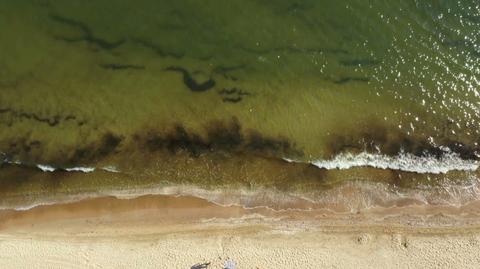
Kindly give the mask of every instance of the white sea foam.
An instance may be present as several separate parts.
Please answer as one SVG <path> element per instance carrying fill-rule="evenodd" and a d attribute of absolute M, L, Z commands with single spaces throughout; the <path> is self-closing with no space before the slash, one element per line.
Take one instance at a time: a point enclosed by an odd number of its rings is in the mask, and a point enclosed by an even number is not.
<path fill-rule="evenodd" d="M 108 172 L 116 173 L 119 173 L 120 171 L 114 166 L 106 166 L 101 169 Z"/>
<path fill-rule="evenodd" d="M 53 172 L 57 169 L 53 167 L 48 165 L 37 164 L 36 167 L 45 172 Z"/>
<path fill-rule="evenodd" d="M 68 171 L 69 172 L 81 172 L 88 173 L 96 171 L 94 167 L 72 167 L 70 168 L 65 168 L 64 170 Z"/>
<path fill-rule="evenodd" d="M 310 163 L 320 168 L 331 169 L 347 169 L 355 167 L 372 167 L 380 169 L 391 169 L 409 172 L 439 174 L 455 170 L 460 171 L 473 171 L 477 170 L 480 164 L 478 161 L 461 159 L 458 154 L 452 153 L 445 153 L 442 157 L 438 158 L 433 157 L 433 156 L 421 157 L 408 153 L 402 153 L 396 156 L 390 156 L 379 154 L 375 154 L 363 152 L 359 154 L 346 153 L 342 153 L 329 160 L 317 160 Z M 292 162 L 296 162 L 295 160 L 285 159 L 287 161 Z"/>
<path fill-rule="evenodd" d="M 28 204 L 12 207 L 0 207 L 0 210 L 8 210 L 23 211 L 27 211 L 34 208 L 41 206 L 53 205 L 58 204 L 63 202 L 61 201 L 53 201 L 49 202 L 40 202 L 36 203 Z"/>
<path fill-rule="evenodd" d="M 9 161 L 11 160 L 4 160 L 3 162 L 5 163 L 19 165 L 31 166 L 35 166 L 36 167 L 44 172 L 53 172 L 63 170 L 69 172 L 81 172 L 88 173 L 93 172 L 97 169 L 94 167 L 81 167 L 83 166 L 75 167 L 69 167 L 65 168 L 61 167 L 55 167 L 50 165 L 44 164 L 30 164 L 21 162 L 17 160 Z M 101 169 L 110 172 L 119 172 L 115 167 L 111 166 L 107 166 Z"/>
<path fill-rule="evenodd" d="M 61 170 L 64 170 L 70 172 L 82 172 L 87 173 L 94 172 L 96 168 L 92 167 L 76 167 L 62 168 L 58 168 L 48 165 L 40 164 L 38 164 L 35 166 L 45 172 L 53 172 Z"/>

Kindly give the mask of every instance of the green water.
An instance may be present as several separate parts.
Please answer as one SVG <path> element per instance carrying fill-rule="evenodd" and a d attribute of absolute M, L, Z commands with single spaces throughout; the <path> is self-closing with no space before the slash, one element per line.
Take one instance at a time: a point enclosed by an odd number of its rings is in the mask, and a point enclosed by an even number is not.
<path fill-rule="evenodd" d="M 73 1 L 24 0 L 20 1 L 1 1 L 0 9 L 0 150 L 6 160 L 32 164 L 47 164 L 57 167 L 112 165 L 134 177 L 140 175 L 160 181 L 219 184 L 242 173 L 233 158 L 287 158 L 305 162 L 332 158 L 342 152 L 373 152 L 394 156 L 400 152 L 440 157 L 447 146 L 465 160 L 476 160 L 479 140 L 480 30 L 480 7 L 476 1 L 307 1 L 279 0 L 183 1 Z M 245 179 L 250 186 L 276 180 L 267 176 L 273 169 L 250 163 L 246 168 L 256 172 Z M 195 163 L 204 163 L 199 159 L 213 159 L 215 164 L 230 163 L 219 167 L 216 176 L 208 176 L 209 165 L 192 171 L 192 162 L 176 167 L 172 163 L 184 157 Z M 285 187 L 311 179 L 302 172 L 289 176 L 289 181 L 272 185 Z M 312 177 L 313 187 L 318 188 L 343 179 Z M 184 176 L 160 173 L 169 170 L 186 170 Z M 3 182 L 19 181 L 9 172 L 5 173 Z M 349 177 L 369 178 L 352 171 Z M 378 171 L 371 173 L 371 180 L 379 180 L 375 176 Z M 380 180 L 391 181 L 383 173 Z"/>

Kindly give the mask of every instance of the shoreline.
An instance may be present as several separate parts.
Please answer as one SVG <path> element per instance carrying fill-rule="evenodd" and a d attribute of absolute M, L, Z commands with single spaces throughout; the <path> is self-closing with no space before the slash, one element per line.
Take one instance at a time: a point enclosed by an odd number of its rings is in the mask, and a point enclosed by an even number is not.
<path fill-rule="evenodd" d="M 140 234 L 147 229 L 161 225 L 165 227 L 189 226 L 204 229 L 211 227 L 219 227 L 236 228 L 246 226 L 262 226 L 268 229 L 283 229 L 301 233 L 303 230 L 326 232 L 364 231 L 379 232 L 385 231 L 415 233 L 421 234 L 464 233 L 480 231 L 480 215 L 478 203 L 473 203 L 465 207 L 448 210 L 442 207 L 424 207 L 386 208 L 354 213 L 341 213 L 316 209 L 308 210 L 298 209 L 276 210 L 265 207 L 246 208 L 238 205 L 224 206 L 194 196 L 152 195 L 145 195 L 133 198 L 119 198 L 111 196 L 100 197 L 71 202 L 47 205 L 42 205 L 26 210 L 0 210 L 0 234 L 34 234 L 39 231 L 50 233 L 56 233 L 55 225 L 65 230 L 70 228 L 78 232 L 82 230 L 86 232 L 90 229 L 98 231 L 102 230 L 109 231 L 111 225 L 119 225 L 123 228 L 134 227 L 131 232 L 140 227 Z M 92 227 L 84 226 L 81 219 L 87 223 L 94 221 L 103 225 Z"/>
<path fill-rule="evenodd" d="M 421 190 L 413 190 L 409 193 L 398 193 L 392 196 L 391 192 L 384 189 L 377 185 L 359 181 L 349 183 L 324 191 L 321 199 L 315 200 L 300 193 L 288 193 L 266 189 L 249 190 L 245 189 L 232 190 L 223 188 L 217 189 L 205 189 L 190 185 L 145 186 L 136 190 L 112 189 L 95 192 L 75 193 L 57 193 L 51 197 L 8 197 L 8 202 L 0 210 L 0 216 L 26 215 L 41 211 L 46 212 L 56 211 L 60 208 L 97 208 L 96 204 L 107 203 L 106 211 L 122 209 L 133 211 L 139 208 L 143 209 L 151 205 L 178 202 L 184 207 L 191 206 L 195 209 L 198 204 L 206 204 L 213 210 L 227 211 L 234 209 L 245 214 L 257 214 L 267 217 L 275 217 L 287 220 L 298 220 L 324 224 L 342 225 L 346 222 L 355 225 L 412 225 L 429 227 L 455 225 L 480 225 L 480 201 L 467 199 L 450 204 L 450 201 L 434 196 L 432 200 L 428 200 L 422 196 Z M 154 210 L 161 210 L 157 206 Z M 131 205 L 137 205 L 133 209 Z"/>
<path fill-rule="evenodd" d="M 210 268 L 221 268 L 227 259 L 234 260 L 239 268 L 312 268 L 320 266 L 324 268 L 350 268 L 357 265 L 363 268 L 433 268 L 437 267 L 462 268 L 473 268 L 480 260 L 477 254 L 480 249 L 480 225 L 423 227 L 414 225 L 382 225 L 350 223 L 344 219 L 339 221 L 327 216 L 321 222 L 307 221 L 294 213 L 289 217 L 272 214 L 265 216 L 267 211 L 259 209 L 246 209 L 234 206 L 222 207 L 198 198 L 163 196 L 145 196 L 126 200 L 109 197 L 99 198 L 66 204 L 43 206 L 24 211 L 5 210 L 0 212 L 0 254 L 4 268 L 24 268 L 34 266 L 38 268 L 90 267 L 101 268 L 131 267 L 142 268 L 188 268 L 197 263 L 211 262 Z"/>

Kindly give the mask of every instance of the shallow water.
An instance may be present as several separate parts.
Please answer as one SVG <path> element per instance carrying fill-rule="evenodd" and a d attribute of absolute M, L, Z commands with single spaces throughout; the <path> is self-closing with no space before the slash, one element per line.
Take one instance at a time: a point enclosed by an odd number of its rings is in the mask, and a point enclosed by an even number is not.
<path fill-rule="evenodd" d="M 201 190 L 219 190 L 233 197 L 236 190 L 246 190 L 250 193 L 277 193 L 276 199 L 250 198 L 256 204 L 274 204 L 288 195 L 321 203 L 324 196 L 340 200 L 344 194 L 326 195 L 347 184 L 359 184 L 358 191 L 363 198 L 375 193 L 384 200 L 373 199 L 369 204 L 384 204 L 394 194 L 429 203 L 465 203 L 477 199 L 479 139 L 480 31 L 480 7 L 476 1 L 374 1 L 275 1 L 159 1 L 62 1 L 33 0 L 0 2 L 0 52 L 0 150 L 4 160 L 0 172 L 4 207 L 24 198 L 32 204 L 57 197 L 110 190 L 150 190 L 167 187 L 192 186 Z M 93 171 L 71 171 L 76 167 L 97 168 Z"/>

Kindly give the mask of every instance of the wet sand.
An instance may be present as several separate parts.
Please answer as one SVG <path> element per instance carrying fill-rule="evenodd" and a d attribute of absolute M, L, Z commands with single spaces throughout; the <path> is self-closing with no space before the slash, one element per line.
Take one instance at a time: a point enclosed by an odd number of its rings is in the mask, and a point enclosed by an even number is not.
<path fill-rule="evenodd" d="M 221 268 L 227 259 L 233 259 L 239 268 L 330 268 L 475 268 L 480 262 L 477 254 L 480 249 L 480 224 L 449 225 L 438 217 L 419 223 L 403 224 L 392 219 L 384 225 L 358 221 L 362 219 L 373 220 L 372 215 L 350 214 L 337 217 L 327 213 L 319 214 L 316 219 L 302 217 L 300 213 L 260 209 L 245 209 L 238 207 L 221 207 L 200 199 L 191 197 L 145 196 L 133 199 L 100 198 L 61 205 L 40 206 L 26 211 L 1 211 L 0 216 L 0 259 L 4 268 L 188 268 L 197 263 L 211 262 L 210 268 Z M 422 210 L 417 209 L 406 210 L 412 216 Z"/>

